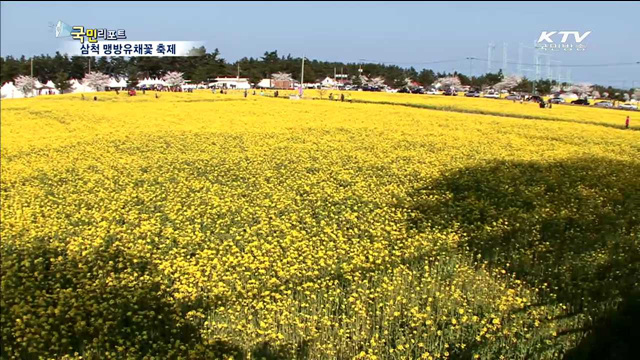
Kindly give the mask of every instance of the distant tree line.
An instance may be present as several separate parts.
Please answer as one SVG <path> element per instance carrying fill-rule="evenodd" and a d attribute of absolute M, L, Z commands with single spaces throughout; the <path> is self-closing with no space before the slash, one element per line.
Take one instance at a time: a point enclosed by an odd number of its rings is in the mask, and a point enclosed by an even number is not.
<path fill-rule="evenodd" d="M 211 52 L 202 47 L 191 51 L 201 56 L 181 57 L 106 57 L 93 58 L 74 56 L 70 57 L 56 52 L 54 56 L 42 55 L 33 57 L 33 74 L 41 83 L 50 80 L 63 87 L 68 86 L 68 79 L 82 79 L 88 72 L 91 61 L 91 71 L 97 71 L 116 78 L 127 77 L 131 86 L 135 85 L 139 79 L 147 77 L 161 77 L 170 72 L 178 71 L 194 83 L 206 82 L 220 76 L 237 76 L 239 67 L 239 76 L 248 78 L 251 83 L 258 83 L 261 79 L 270 77 L 273 73 L 282 72 L 291 74 L 293 78 L 299 80 L 301 71 L 301 58 L 281 55 L 275 50 L 266 52 L 259 58 L 245 57 L 233 63 L 228 62 L 222 58 L 218 49 Z M 435 72 L 430 69 L 417 70 L 413 67 L 403 68 L 396 65 L 390 65 L 370 63 L 351 63 L 320 61 L 307 59 L 305 63 L 305 82 L 316 82 L 328 76 L 333 78 L 334 73 L 346 75 L 354 84 L 359 85 L 361 75 L 371 78 L 383 78 L 386 85 L 396 88 L 407 86 L 409 80 L 426 87 L 430 85 L 440 78 L 449 77 L 458 77 L 461 84 L 479 88 L 491 87 L 503 80 L 502 71 L 470 77 L 460 73 Z M 0 58 L 0 83 L 13 81 L 18 75 L 31 75 L 31 58 L 6 56 Z M 560 85 L 553 80 L 540 80 L 535 82 L 536 91 L 542 93 L 551 93 L 553 86 Z M 534 87 L 532 80 L 524 78 L 513 91 L 531 92 Z M 595 85 L 594 90 L 612 94 L 629 92 L 625 90 Z"/>

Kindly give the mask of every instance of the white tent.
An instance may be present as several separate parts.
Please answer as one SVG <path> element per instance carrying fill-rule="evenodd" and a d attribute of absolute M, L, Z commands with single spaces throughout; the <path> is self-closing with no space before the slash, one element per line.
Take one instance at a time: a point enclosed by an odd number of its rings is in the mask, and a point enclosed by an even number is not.
<path fill-rule="evenodd" d="M 6 82 L 0 89 L 0 96 L 2 99 L 17 98 L 23 98 L 24 94 L 19 90 L 15 86 L 13 82 Z"/>
<path fill-rule="evenodd" d="M 48 88 L 49 88 L 52 94 L 56 94 L 56 95 L 60 93 L 53 82 L 50 80 L 44 85 Z"/>
<path fill-rule="evenodd" d="M 38 82 L 37 82 L 35 91 L 35 95 L 48 95 L 57 94 L 59 93 L 56 88 L 54 83 L 50 80 L 44 84 L 44 85 Z"/>
<path fill-rule="evenodd" d="M 71 81 L 71 85 L 72 93 L 91 92 L 95 92 L 95 90 L 94 89 L 84 85 L 76 79 L 72 79 Z"/>
<path fill-rule="evenodd" d="M 108 87 L 113 88 L 123 89 L 127 87 L 127 81 L 123 78 L 119 79 L 121 80 L 117 80 L 114 78 L 110 78 L 110 81 Z"/>
<path fill-rule="evenodd" d="M 143 80 L 139 82 L 137 86 L 140 87 L 146 86 L 147 87 L 153 87 L 158 85 L 167 86 L 166 82 L 160 79 L 156 78 L 144 78 Z"/>

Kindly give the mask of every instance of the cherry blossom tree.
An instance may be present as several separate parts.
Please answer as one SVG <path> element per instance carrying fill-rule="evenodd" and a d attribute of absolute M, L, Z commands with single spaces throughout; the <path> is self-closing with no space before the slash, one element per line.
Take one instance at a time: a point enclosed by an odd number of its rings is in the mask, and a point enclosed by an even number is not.
<path fill-rule="evenodd" d="M 385 81 L 383 77 L 377 77 L 369 80 L 369 85 L 374 86 L 383 86 Z"/>
<path fill-rule="evenodd" d="M 86 74 L 82 81 L 84 85 L 97 91 L 103 91 L 105 87 L 109 86 L 110 80 L 109 76 L 100 72 L 92 72 L 87 74 Z"/>
<path fill-rule="evenodd" d="M 273 74 L 272 75 L 272 79 L 276 81 L 291 81 L 293 80 L 292 77 L 290 73 L 278 72 Z"/>
<path fill-rule="evenodd" d="M 570 91 L 574 92 L 576 94 L 580 97 L 586 96 L 587 94 L 591 93 L 592 89 L 592 84 L 586 83 L 577 83 L 579 84 L 574 84 L 570 87 Z"/>
<path fill-rule="evenodd" d="M 508 75 L 503 78 L 503 80 L 498 83 L 494 85 L 494 88 L 499 91 L 504 90 L 510 90 L 516 87 L 522 80 L 522 78 L 516 75 Z"/>
<path fill-rule="evenodd" d="M 436 83 L 439 83 L 441 87 L 446 88 L 456 88 L 461 86 L 461 84 L 460 80 L 457 76 L 453 76 L 451 77 L 447 77 L 439 78 Z"/>
<path fill-rule="evenodd" d="M 23 75 L 19 76 L 14 80 L 14 84 L 16 88 L 26 96 L 32 94 L 35 88 L 36 84 L 36 80 L 34 77 L 28 76 L 21 76 Z"/>
<path fill-rule="evenodd" d="M 183 73 L 181 72 L 169 72 L 163 77 L 163 81 L 170 87 L 173 88 L 182 85 L 185 81 L 183 77 Z"/>

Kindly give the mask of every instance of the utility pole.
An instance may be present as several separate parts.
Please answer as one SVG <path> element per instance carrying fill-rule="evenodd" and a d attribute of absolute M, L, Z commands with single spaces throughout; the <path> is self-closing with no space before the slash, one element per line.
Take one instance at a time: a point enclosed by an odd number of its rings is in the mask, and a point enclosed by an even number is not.
<path fill-rule="evenodd" d="M 518 59 L 517 72 L 519 76 L 524 76 L 523 69 L 523 64 L 522 66 L 523 58 L 523 44 L 521 43 L 519 43 L 518 54 Z"/>
<path fill-rule="evenodd" d="M 505 41 L 503 44 L 503 73 L 507 74 L 507 59 L 507 47 L 508 45 Z"/>
<path fill-rule="evenodd" d="M 491 73 L 492 68 L 492 64 L 493 50 L 495 48 L 495 44 L 493 43 L 489 43 L 488 46 L 488 54 L 487 69 L 487 73 Z"/>
<path fill-rule="evenodd" d="M 238 61 L 237 68 L 237 82 L 239 82 L 240 66 L 240 65 Z"/>
<path fill-rule="evenodd" d="M 303 93 L 304 75 L 304 65 L 305 57 L 303 53 L 302 62 L 301 76 L 300 87 L 300 95 L 301 97 Z"/>
<path fill-rule="evenodd" d="M 31 59 L 31 77 L 33 77 L 33 56 Z"/>
<path fill-rule="evenodd" d="M 468 59 L 470 64 L 470 68 L 469 77 L 471 80 L 472 74 L 472 63 L 474 59 L 473 57 L 469 57 L 465 58 Z"/>
<path fill-rule="evenodd" d="M 89 57 L 88 60 L 88 73 L 92 72 L 91 71 L 91 57 Z"/>

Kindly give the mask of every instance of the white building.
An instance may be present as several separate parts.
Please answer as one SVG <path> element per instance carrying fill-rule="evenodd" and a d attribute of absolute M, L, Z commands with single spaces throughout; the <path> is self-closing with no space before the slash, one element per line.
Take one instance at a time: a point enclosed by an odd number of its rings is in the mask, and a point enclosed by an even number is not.
<path fill-rule="evenodd" d="M 571 92 L 567 92 L 567 93 L 560 94 L 560 98 L 567 100 L 574 100 L 579 98 L 577 94 Z"/>
<path fill-rule="evenodd" d="M 337 85 L 338 83 L 332 78 L 327 76 L 326 78 L 321 81 L 321 85 L 324 87 L 333 87 Z"/>
<path fill-rule="evenodd" d="M 273 84 L 272 79 L 268 78 L 264 78 L 266 79 L 263 79 L 258 83 L 256 87 L 261 88 L 271 88 L 273 87 L 272 82 Z"/>
<path fill-rule="evenodd" d="M 219 77 L 214 79 L 214 82 L 210 83 L 209 87 L 221 88 L 234 89 L 250 89 L 251 85 L 247 78 L 227 77 Z"/>

